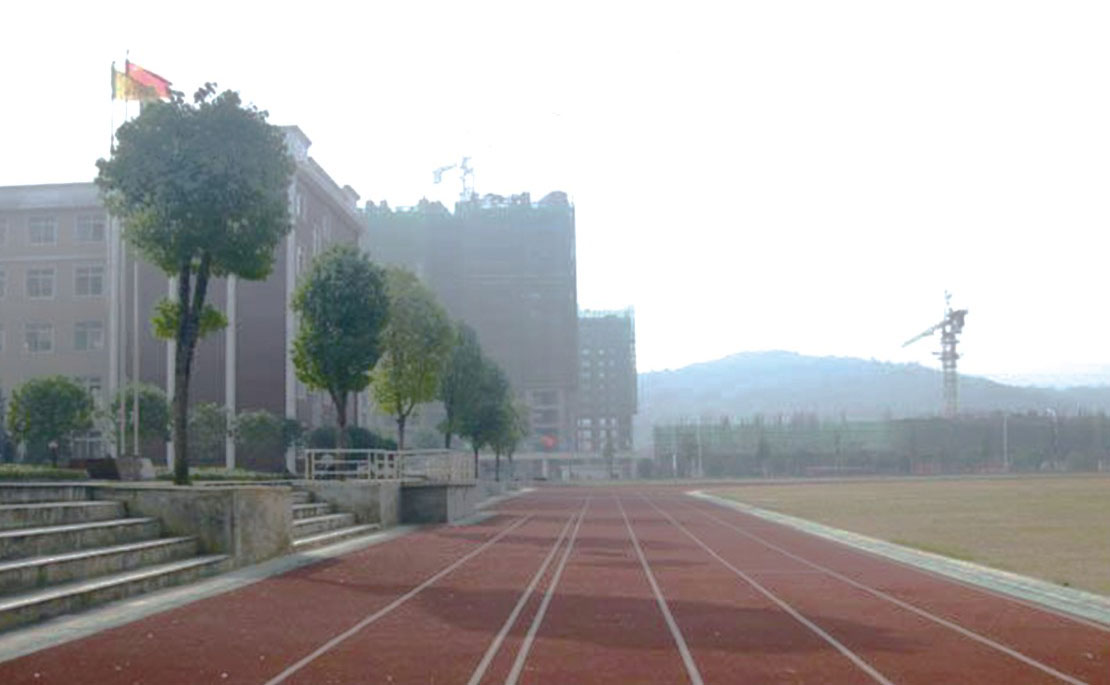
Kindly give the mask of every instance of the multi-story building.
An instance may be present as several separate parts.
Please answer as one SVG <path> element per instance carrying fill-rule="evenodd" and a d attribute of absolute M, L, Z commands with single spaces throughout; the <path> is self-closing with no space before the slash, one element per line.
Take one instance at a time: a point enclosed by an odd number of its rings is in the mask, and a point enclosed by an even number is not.
<path fill-rule="evenodd" d="M 620 311 L 584 311 L 579 316 L 579 351 L 580 369 L 577 422 L 577 451 L 602 455 L 610 444 L 616 453 L 628 451 L 633 448 L 633 417 L 637 411 L 637 378 L 635 348 L 635 323 L 632 308 Z"/>
<path fill-rule="evenodd" d="M 574 402 L 578 378 L 577 363 L 578 334 L 574 208 L 563 192 L 553 192 L 534 204 L 527 193 L 507 198 L 490 194 L 457 203 L 453 214 L 438 203 L 423 202 L 417 207 L 394 210 L 368 203 L 365 212 L 368 229 L 364 239 L 373 259 L 413 269 L 436 294 L 452 318 L 463 320 L 476 330 L 485 353 L 504 369 L 515 391 L 527 401 L 532 411 L 533 435 L 528 449 L 571 450 L 574 446 Z"/>
<path fill-rule="evenodd" d="M 7 397 L 12 388 L 33 377 L 57 374 L 73 377 L 90 389 L 97 403 L 105 402 L 107 384 L 113 371 L 107 350 L 110 335 L 109 260 L 108 220 L 93 183 L 0 187 L 0 387 Z"/>
<path fill-rule="evenodd" d="M 154 305 L 171 290 L 166 274 L 144 262 L 139 263 L 120 238 L 119 224 L 107 216 L 93 183 L 0 188 L 0 384 L 6 391 L 34 375 L 61 374 L 80 379 L 104 402 L 130 377 L 161 386 L 173 396 L 172 344 L 154 338 L 149 323 Z M 266 280 L 212 279 L 207 300 L 226 314 L 230 325 L 198 342 L 189 391 L 193 402 L 215 402 L 232 413 L 261 409 L 314 426 L 329 420 L 330 404 L 321 393 L 310 393 L 296 380 L 290 350 L 297 323 L 289 306 L 296 282 L 314 257 L 333 242 L 357 244 L 365 225 L 357 207 L 358 195 L 349 186 L 339 187 L 307 152 L 311 142 L 298 127 L 285 127 L 286 141 L 297 168 L 288 192 L 293 229 L 277 248 L 273 270 Z M 235 441 L 227 439 L 227 460 L 234 460 Z"/>

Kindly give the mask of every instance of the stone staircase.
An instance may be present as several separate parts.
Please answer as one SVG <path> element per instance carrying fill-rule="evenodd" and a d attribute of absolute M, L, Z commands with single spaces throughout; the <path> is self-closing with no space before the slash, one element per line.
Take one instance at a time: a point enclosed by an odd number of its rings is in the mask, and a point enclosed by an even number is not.
<path fill-rule="evenodd" d="M 300 551 L 326 545 L 369 534 L 380 529 L 379 524 L 356 524 L 354 513 L 335 513 L 334 506 L 328 503 L 314 501 L 312 493 L 305 489 L 294 486 L 291 494 L 293 551 Z"/>
<path fill-rule="evenodd" d="M 45 486 L 29 485 L 0 485 L 0 631 L 6 629 L 169 586 L 186 583 L 227 569 L 229 562 L 227 555 L 198 555 L 197 539 L 190 537 L 161 537 L 161 523 L 154 518 L 128 517 L 122 502 L 88 500 L 88 490 L 80 486 Z"/>

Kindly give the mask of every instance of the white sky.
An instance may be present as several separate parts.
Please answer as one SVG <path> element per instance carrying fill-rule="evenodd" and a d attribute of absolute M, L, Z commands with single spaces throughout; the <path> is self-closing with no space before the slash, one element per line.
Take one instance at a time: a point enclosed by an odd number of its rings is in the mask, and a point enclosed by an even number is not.
<path fill-rule="evenodd" d="M 281 124 L 296 123 L 314 142 L 311 152 L 338 182 L 397 207 L 425 196 L 450 202 L 458 192 L 457 179 L 432 186 L 431 170 L 471 154 L 479 193 L 568 191 L 577 206 L 579 305 L 584 308 L 636 307 L 640 370 L 675 367 L 747 350 L 773 349 L 935 364 L 930 341 L 902 350 L 899 344 L 941 318 L 945 288 L 968 310 L 961 372 L 990 375 L 1050 377 L 1110 364 L 1106 230 L 1110 221 L 1110 5 L 1104 2 L 898 2 L 568 2 L 220 3 L 201 2 L 22 3 L 6 7 L 0 51 L 4 85 L 0 119 L 7 137 L 0 167 L 0 185 L 91 180 L 95 159 L 106 154 L 114 111 L 109 99 L 109 65 L 130 57 L 190 94 L 205 79 L 239 91 Z"/>

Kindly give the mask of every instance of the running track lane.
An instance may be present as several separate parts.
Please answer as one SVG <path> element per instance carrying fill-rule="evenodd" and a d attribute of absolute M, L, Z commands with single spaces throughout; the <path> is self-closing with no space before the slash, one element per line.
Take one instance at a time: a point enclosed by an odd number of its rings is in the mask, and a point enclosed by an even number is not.
<path fill-rule="evenodd" d="M 510 514 L 466 527 L 442 526 L 412 534 L 335 559 L 331 559 L 84 638 L 0 664 L 0 683 L 105 684 L 197 685 L 203 683 L 263 683 L 369 615 L 384 608 L 426 580 L 470 554 L 478 552 L 469 563 L 496 552 L 502 540 L 477 551 L 500 536 L 550 531 L 552 520 L 566 521 L 568 504 L 546 505 L 538 500 L 526 509 L 506 507 Z M 421 644 L 419 658 L 428 659 L 429 647 Z"/>

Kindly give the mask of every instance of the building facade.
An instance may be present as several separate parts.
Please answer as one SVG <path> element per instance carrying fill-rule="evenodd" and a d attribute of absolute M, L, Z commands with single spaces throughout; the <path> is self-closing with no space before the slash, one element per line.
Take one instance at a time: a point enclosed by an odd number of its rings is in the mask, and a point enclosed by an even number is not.
<path fill-rule="evenodd" d="M 486 195 L 457 203 L 453 214 L 438 203 L 422 202 L 418 207 L 394 210 L 368 203 L 365 209 L 367 228 L 364 243 L 375 261 L 403 266 L 415 272 L 434 292 L 452 318 L 463 320 L 476 330 L 484 352 L 504 369 L 514 389 L 531 407 L 533 433 L 526 448 L 545 450 L 571 450 L 574 445 L 574 410 L 578 378 L 578 333 L 574 207 L 563 192 L 552 192 L 536 203 L 526 193 L 509 197 Z"/>
<path fill-rule="evenodd" d="M 637 411 L 637 380 L 635 342 L 635 321 L 633 309 L 617 311 L 584 311 L 579 316 L 579 385 L 576 430 L 577 452 L 589 454 L 604 454 L 610 444 L 614 452 L 627 452 L 633 449 L 633 418 Z"/>
<path fill-rule="evenodd" d="M 102 406 L 131 378 L 154 384 L 173 394 L 173 344 L 155 338 L 149 323 L 156 303 L 173 292 L 173 282 L 160 270 L 138 259 L 121 239 L 119 223 L 108 217 L 93 183 L 0 188 L 0 387 L 7 391 L 34 376 L 60 374 L 73 377 L 88 386 Z M 297 167 L 288 193 L 293 229 L 277 248 L 273 270 L 266 280 L 212 279 L 207 301 L 227 315 L 228 327 L 199 341 L 192 366 L 190 400 L 220 404 L 230 415 L 262 409 L 315 427 L 331 420 L 331 404 L 322 393 L 311 393 L 296 379 L 290 350 L 297 323 L 289 305 L 297 282 L 315 256 L 334 243 L 358 244 L 365 225 L 357 206 L 358 194 L 348 186 L 341 187 L 307 154 L 311 142 L 298 127 L 284 127 L 287 145 Z M 227 438 L 226 463 L 235 462 L 235 443 Z"/>

